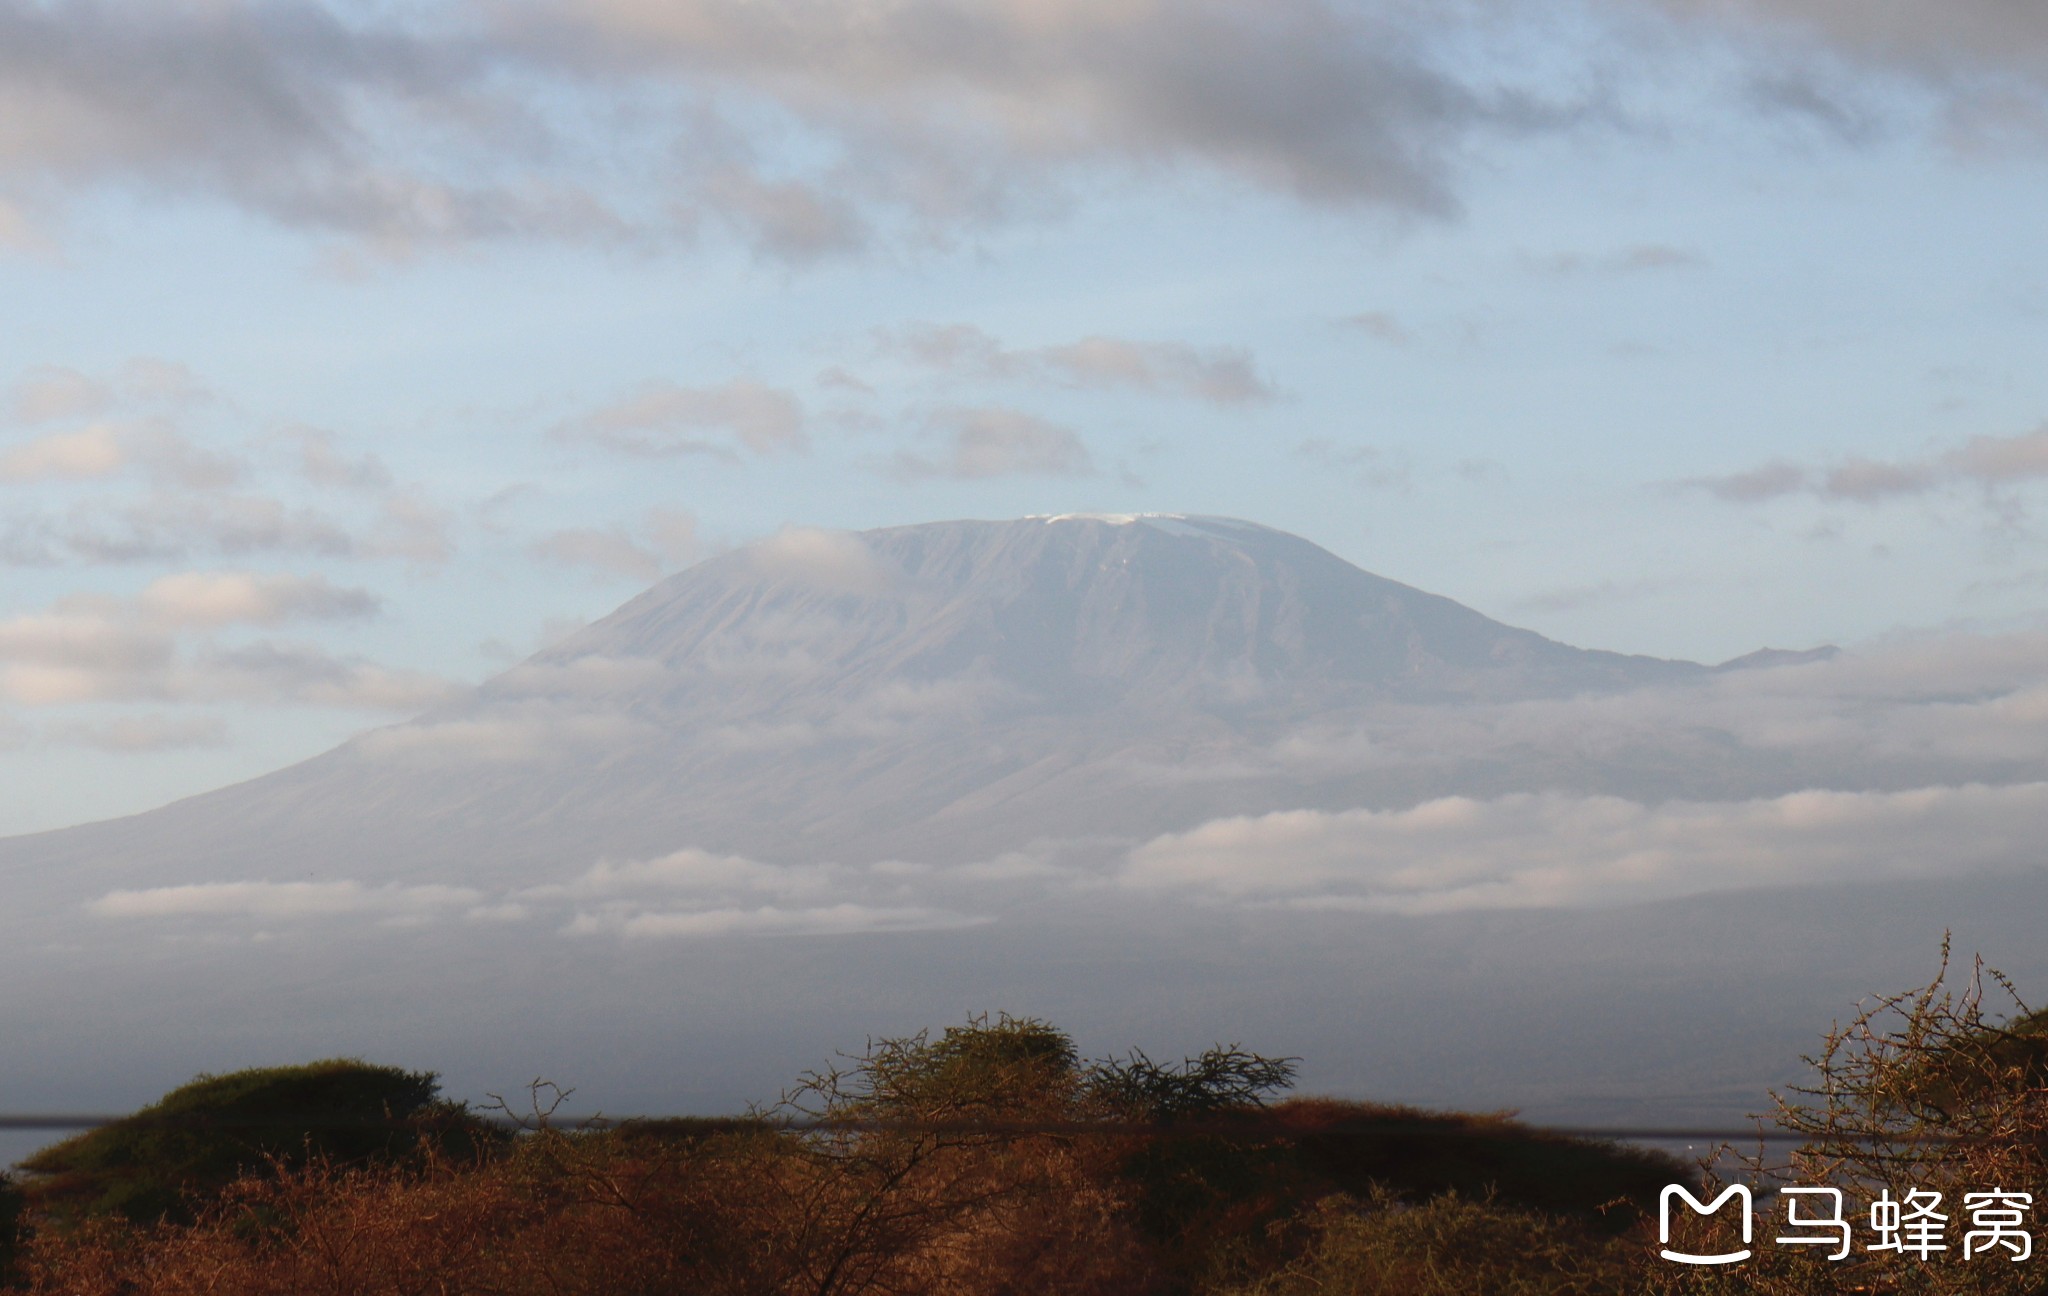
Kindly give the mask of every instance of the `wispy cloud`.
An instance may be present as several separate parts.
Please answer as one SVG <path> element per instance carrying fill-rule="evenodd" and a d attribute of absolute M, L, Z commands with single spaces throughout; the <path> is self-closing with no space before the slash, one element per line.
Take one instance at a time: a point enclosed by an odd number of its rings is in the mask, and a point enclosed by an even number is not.
<path fill-rule="evenodd" d="M 358 619 L 374 614 L 380 602 L 365 590 L 334 587 L 323 578 L 241 572 L 184 572 L 160 578 L 131 599 L 86 594 L 69 597 L 42 611 L 0 619 L 0 696 L 33 706 L 102 701 L 267 701 L 378 709 L 411 709 L 444 698 L 448 685 L 432 676 L 334 656 L 318 648 L 259 640 L 228 645 L 206 640 L 187 648 L 185 636 L 239 625 L 272 627 L 293 621 Z"/>
<path fill-rule="evenodd" d="M 1561 252 L 1529 259 L 1531 266 L 1545 273 L 1562 276 L 1616 276 L 1702 267 L 1708 263 L 1703 256 L 1691 250 L 1663 243 L 1644 243 L 1601 254 Z"/>
<path fill-rule="evenodd" d="M 1254 354 L 1242 347 L 1198 347 L 1187 344 L 1093 336 L 1072 343 L 1026 348 L 1006 348 L 993 336 L 970 324 L 922 324 L 879 334 L 884 349 L 953 376 L 1029 382 L 1089 390 L 1125 389 L 1185 396 L 1228 407 L 1275 401 L 1278 393 L 1260 372 Z"/>
<path fill-rule="evenodd" d="M 888 465 L 892 474 L 902 479 L 943 478 L 969 480 L 1022 475 L 1081 477 L 1097 472 L 1091 455 L 1074 430 L 1025 412 L 997 407 L 962 407 L 937 411 L 930 420 L 944 447 L 936 456 L 900 451 Z"/>
<path fill-rule="evenodd" d="M 407 886 L 393 884 L 370 886 L 351 880 L 324 882 L 273 882 L 268 880 L 199 883 L 133 890 L 113 890 L 87 904 L 88 913 L 107 919 L 241 918 L 259 920 L 300 920 L 359 915 L 402 921 L 461 911 L 479 904 L 482 893 L 466 888 L 435 885 Z"/>
<path fill-rule="evenodd" d="M 1121 880 L 1126 887 L 1292 907 L 1428 912 L 1465 908 L 1608 905 L 1754 887 L 1948 876 L 2042 866 L 2032 846 L 2048 828 L 2048 783 L 2002 787 L 1937 787 L 1898 792 L 1806 792 L 1754 801 L 1639 803 L 1615 797 L 1526 794 L 1487 800 L 1453 797 L 1398 811 L 1300 811 L 1214 821 L 1191 831 L 1157 838 L 1133 851 Z"/>
<path fill-rule="evenodd" d="M 1676 483 L 1680 488 L 1697 489 L 1733 503 L 1759 503 L 1796 495 L 1858 503 L 1873 503 L 1896 497 L 1913 497 L 1961 484 L 1995 490 L 2048 478 L 2048 425 L 2029 432 L 2006 436 L 1980 435 L 1950 449 L 1919 458 L 1888 460 L 1852 456 L 1825 465 L 1809 465 L 1779 459 L 1735 474 L 1692 478 Z"/>
<path fill-rule="evenodd" d="M 804 452 L 810 447 L 803 406 L 790 391 L 739 378 L 718 386 L 690 387 L 658 382 L 553 429 L 561 439 L 589 442 L 620 453 L 647 458 L 704 455 L 737 462 L 741 451 L 762 456 Z"/>

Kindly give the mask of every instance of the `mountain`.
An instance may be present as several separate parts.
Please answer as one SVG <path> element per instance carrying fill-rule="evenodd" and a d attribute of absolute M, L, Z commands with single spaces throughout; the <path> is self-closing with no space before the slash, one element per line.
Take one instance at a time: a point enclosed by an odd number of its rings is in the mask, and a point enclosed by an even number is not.
<path fill-rule="evenodd" d="M 1923 980 L 1946 927 L 2023 979 L 2048 879 L 2028 866 L 2048 802 L 2048 777 L 2019 684 L 1961 690 L 1945 665 L 1764 650 L 1716 667 L 1571 648 L 1357 568 L 1299 537 L 1225 518 L 1064 516 L 834 533 L 795 531 L 702 562 L 443 707 L 276 773 L 132 817 L 0 841 L 0 1077 L 18 1107 L 121 1106 L 210 1070 L 348 1054 L 443 1070 L 456 1093 L 499 1092 L 533 1074 L 580 1086 L 610 1111 L 732 1110 L 821 1061 L 815 1047 L 1003 1010 L 1052 1017 L 1093 1047 L 1196 1050 L 1219 1038 L 1305 1058 L 1310 1089 L 1612 1124 L 1719 1119 L 1755 1108 L 1845 1004 Z M 1987 658 L 2026 682 L 2039 659 L 2030 642 Z"/>
<path fill-rule="evenodd" d="M 1550 753 L 1487 751 L 1472 761 L 1302 765 L 1274 759 L 1275 748 L 1348 717 L 1615 692 L 1706 677 L 1704 665 L 1572 648 L 1360 569 L 1300 537 L 1222 518 L 1149 515 L 948 522 L 857 533 L 795 532 L 718 556 L 667 579 L 567 640 L 414 722 L 369 733 L 302 765 L 140 815 L 0 843 L 0 870 L 67 874 L 111 885 L 186 878 L 291 877 L 522 881 L 574 864 L 699 848 L 779 862 L 988 859 L 1039 838 L 1145 838 L 1225 813 L 1407 803 L 1429 795 L 1585 784 L 1590 776 Z"/>

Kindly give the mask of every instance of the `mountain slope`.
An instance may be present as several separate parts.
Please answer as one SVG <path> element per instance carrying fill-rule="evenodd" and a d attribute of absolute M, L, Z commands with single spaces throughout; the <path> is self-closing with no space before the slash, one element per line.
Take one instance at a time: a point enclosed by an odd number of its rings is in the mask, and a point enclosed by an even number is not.
<path fill-rule="evenodd" d="M 367 734 L 299 766 L 138 816 L 0 843 L 0 870 L 15 876 L 61 872 L 94 885 L 177 878 L 531 879 L 592 863 L 698 847 L 776 861 L 985 860 L 1043 837 L 1137 839 L 1227 813 L 1414 801 L 1428 795 L 1612 782 L 1617 773 L 1554 751 L 1497 751 L 1428 766 L 1378 759 L 1305 768 L 1273 756 L 1304 728 L 1384 715 L 1680 684 L 1709 674 L 1703 665 L 1573 649 L 1359 569 L 1296 536 L 1228 519 L 1146 516 L 937 523 L 858 534 L 797 532 L 722 555 L 669 578 L 571 638 L 417 721 Z"/>

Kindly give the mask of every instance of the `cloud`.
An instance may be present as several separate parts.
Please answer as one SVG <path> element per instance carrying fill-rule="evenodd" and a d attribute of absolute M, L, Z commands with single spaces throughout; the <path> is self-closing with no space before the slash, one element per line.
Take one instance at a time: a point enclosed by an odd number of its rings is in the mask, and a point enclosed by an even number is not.
<path fill-rule="evenodd" d="M 622 576 L 645 583 L 660 579 L 666 572 L 694 558 L 699 550 L 695 517 L 687 512 L 657 509 L 649 512 L 644 529 L 648 537 L 643 541 L 624 529 L 567 528 L 549 533 L 529 547 L 528 554 L 543 561 L 588 568 L 599 573 Z"/>
<path fill-rule="evenodd" d="M 525 705 L 499 707 L 479 717 L 451 720 L 424 720 L 375 730 L 353 740 L 350 747 L 360 757 L 375 760 L 394 758 L 411 765 L 520 764 L 610 750 L 649 736 L 651 726 L 630 717 L 558 707 Z"/>
<path fill-rule="evenodd" d="M 1382 342 L 1398 346 L 1405 346 L 1414 340 L 1410 331 L 1395 315 L 1385 311 L 1367 311 L 1345 317 L 1340 322 Z"/>
<path fill-rule="evenodd" d="M 77 746 L 113 753 L 132 754 L 224 747 L 230 742 L 227 723 L 219 716 L 173 716 L 148 714 L 122 717 L 99 723 L 74 721 L 47 725 L 42 732 L 45 741 L 60 745 Z"/>
<path fill-rule="evenodd" d="M 317 429 L 298 427 L 279 434 L 277 438 L 296 450 L 299 471 L 306 481 L 316 486 L 379 493 L 390 492 L 396 483 L 390 470 L 375 453 L 351 457 L 341 450 L 334 434 Z"/>
<path fill-rule="evenodd" d="M 937 477 L 963 481 L 1024 474 L 1079 478 L 1097 472 L 1091 456 L 1075 431 L 1030 414 L 1002 408 L 951 408 L 934 414 L 932 421 L 942 434 L 945 448 L 937 459 L 902 451 L 891 461 L 890 469 L 899 479 L 914 480 Z"/>
<path fill-rule="evenodd" d="M 1817 38 L 1846 57 L 1944 81 L 1966 80 L 1977 74 L 2002 72 L 2036 80 L 2048 79 L 2048 15 L 2035 5 L 1997 0 L 1951 0 L 1938 6 L 1868 4 L 1853 0 L 1654 0 L 1669 12 L 1738 24 L 1736 31 L 1773 32 Z"/>
<path fill-rule="evenodd" d="M 127 466 L 130 459 L 111 429 L 102 425 L 64 434 L 54 434 L 11 448 L 0 456 L 0 481 L 19 482 L 61 478 L 95 478 L 112 476 Z"/>
<path fill-rule="evenodd" d="M 140 467 L 159 483 L 201 490 L 231 485 L 242 476 L 243 466 L 227 457 L 205 451 L 159 422 L 127 424 L 97 423 L 71 432 L 51 433 L 12 447 L 0 455 L 0 482 L 23 483 L 63 479 L 86 480 L 110 478 L 132 467 Z"/>
<path fill-rule="evenodd" d="M 779 865 L 692 848 L 645 861 L 601 862 L 570 882 L 530 888 L 515 894 L 513 902 L 534 909 L 569 903 L 574 910 L 562 932 L 574 936 L 611 934 L 627 940 L 742 935 L 788 935 L 949 929 L 991 921 L 913 899 L 913 888 L 926 880 L 926 869 L 886 863 L 859 868 L 834 864 Z"/>
<path fill-rule="evenodd" d="M 790 528 L 743 550 L 744 560 L 754 572 L 769 579 L 807 585 L 830 592 L 868 596 L 888 592 L 900 582 L 902 574 L 868 548 L 865 542 L 853 533 L 809 528 Z"/>
<path fill-rule="evenodd" d="M 151 622 L 172 627 L 215 627 L 233 624 L 277 625 L 286 621 L 360 619 L 377 614 L 382 601 L 365 589 L 334 587 L 324 577 L 266 573 L 192 571 L 163 576 L 146 587 L 136 601 L 140 612 Z"/>
<path fill-rule="evenodd" d="M 873 237 L 868 222 L 851 202 L 824 187 L 796 180 L 771 181 L 740 167 L 717 169 L 705 184 L 701 203 L 735 228 L 759 256 L 802 266 L 864 249 Z"/>
<path fill-rule="evenodd" d="M 1622 582 L 1609 580 L 1557 588 L 1517 600 L 1513 605 L 1515 612 L 1527 614 L 1553 614 L 1635 600 L 1668 590 L 1676 583 L 1667 576 Z"/>
<path fill-rule="evenodd" d="M 1890 498 L 1919 496 L 1959 484 L 1993 490 L 2048 478 L 2048 424 L 2029 432 L 2007 436 L 1979 435 L 1957 447 L 1921 458 L 1890 461 L 1853 456 L 1827 466 L 1808 466 L 1780 459 L 1733 475 L 1692 478 L 1675 484 L 1682 488 L 1698 489 L 1738 504 L 1765 502 L 1793 495 L 1809 495 L 1823 500 L 1874 503 Z"/>
<path fill-rule="evenodd" d="M 122 403 L 138 403 L 164 410 L 184 409 L 208 403 L 214 396 L 186 365 L 153 357 L 135 357 L 108 374 L 96 377 L 66 366 L 32 366 L 14 382 L 8 410 L 15 422 L 31 425 L 67 418 L 100 416 Z"/>
<path fill-rule="evenodd" d="M 33 486 L 0 502 L 0 563 L 18 566 L 191 561 L 273 554 L 403 559 L 416 564 L 438 564 L 453 555 L 452 517 L 417 491 L 400 486 L 376 455 L 348 455 L 331 433 L 300 427 L 246 433 L 225 448 L 218 428 L 202 424 L 210 435 L 202 439 L 190 429 L 195 420 L 243 417 L 182 365 L 140 357 L 101 374 L 50 368 L 29 371 L 14 386 L 15 421 L 36 429 L 0 442 L 0 485 Z M 283 495 L 246 487 L 257 473 L 267 474 Z M 309 489 L 328 498 L 307 503 Z"/>
<path fill-rule="evenodd" d="M 1577 253 L 1560 253 L 1534 260 L 1535 267 L 1547 273 L 1563 276 L 1596 275 L 1623 275 L 1699 267 L 1706 264 L 1705 259 L 1696 252 L 1666 244 L 1648 243 L 1634 245 L 1612 253 L 1595 256 Z"/>
<path fill-rule="evenodd" d="M 601 573 L 622 576 L 645 583 L 659 579 L 664 569 L 661 556 L 643 547 L 622 531 L 573 528 L 552 532 L 529 547 L 528 555 L 540 560 L 566 565 L 586 567 Z"/>
<path fill-rule="evenodd" d="M 546 3 L 499 11 L 533 55 L 596 74 L 726 87 L 767 101 L 869 166 L 848 165 L 842 182 L 857 189 L 886 183 L 889 198 L 935 216 L 1000 207 L 991 176 L 1106 164 L 1148 169 L 1163 163 L 1197 166 L 1314 203 L 1379 205 L 1439 214 L 1454 207 L 1445 154 L 1466 131 L 1490 121 L 1526 128 L 1544 117 L 1513 96 L 1475 93 L 1432 65 L 1418 40 L 1385 10 L 1340 9 L 1315 0 L 1129 0 L 1107 4 L 1062 0 L 920 0 L 858 11 L 830 0 L 792 0 L 769 13 L 741 0 L 703 0 L 680 6 L 637 0 L 604 0 L 595 4 Z"/>
<path fill-rule="evenodd" d="M 1896 792 L 1807 792 L 1751 801 L 1642 804 L 1616 797 L 1526 793 L 1486 801 L 1454 796 L 1398 811 L 1303 811 L 1216 820 L 1191 831 L 1157 838 L 1132 851 L 1120 881 L 1131 890 L 1183 892 L 1222 901 L 1315 908 L 1429 912 L 1463 908 L 1607 905 L 1753 887 L 1942 876 L 2042 867 L 2035 846 L 2048 829 L 2048 783 L 2003 787 L 1932 787 Z"/>
<path fill-rule="evenodd" d="M 1372 489 L 1400 489 L 1409 485 L 1412 469 L 1404 454 L 1387 452 L 1373 446 L 1341 446 L 1327 438 L 1313 437 L 1305 439 L 1296 446 L 1296 455 L 1324 469 L 1349 476 L 1357 485 Z"/>
<path fill-rule="evenodd" d="M 1006 350 L 995 337 L 969 324 L 925 325 L 880 334 L 884 346 L 923 364 L 959 376 L 1029 381 L 1086 390 L 1127 389 L 1188 396 L 1226 407 L 1271 402 L 1279 395 L 1260 373 L 1251 351 L 1238 347 L 1200 348 L 1181 343 L 1136 341 L 1095 335 L 1070 344 Z"/>
<path fill-rule="evenodd" d="M 324 5 L 301 2 L 143 3 L 118 0 L 54 5 L 8 0 L 0 6 L 0 118 L 11 125 L 0 141 L 0 176 L 19 191 L 39 195 L 98 186 L 224 201 L 290 227 L 337 234 L 397 254 L 422 245 L 521 235 L 597 236 L 616 231 L 620 219 L 576 185 L 521 163 L 545 136 L 519 106 L 518 95 L 495 94 L 485 83 L 504 66 L 471 35 L 364 15 L 345 22 Z"/>
<path fill-rule="evenodd" d="M 379 602 L 365 591 L 334 587 L 321 578 L 194 571 L 161 578 L 132 599 L 80 595 L 64 599 L 44 610 L 0 620 L 0 696 L 31 706 L 110 701 L 204 702 L 245 701 L 391 710 L 416 709 L 444 699 L 450 687 L 437 677 L 334 656 L 318 648 L 259 640 L 230 646 L 205 641 L 187 651 L 180 636 L 237 625 L 275 626 L 289 621 L 357 618 L 373 614 Z"/>
<path fill-rule="evenodd" d="M 436 885 L 405 886 L 393 884 L 371 887 L 352 880 L 325 882 L 294 882 L 248 881 L 197 883 L 136 890 L 113 890 L 86 904 L 93 916 L 110 919 L 155 920 L 186 918 L 236 918 L 272 921 L 370 915 L 395 920 L 430 918 L 478 905 L 482 894 L 467 888 Z"/>
<path fill-rule="evenodd" d="M 884 908 L 847 903 L 807 909 L 786 909 L 774 906 L 745 909 L 729 908 L 699 911 L 646 911 L 618 914 L 581 912 L 564 929 L 565 934 L 580 936 L 613 933 L 626 940 L 697 938 L 749 935 L 756 936 L 822 935 L 943 930 L 987 924 L 991 919 L 923 907 Z"/>
<path fill-rule="evenodd" d="M 1058 210 L 1069 189 L 1105 175 L 1191 171 L 1309 204 L 1442 216 L 1457 209 L 1454 159 L 1473 133 L 1563 129 L 1587 115 L 1483 75 L 1461 78 L 1455 49 L 1472 17 L 1439 18 L 1425 6 L 1347 6 L 1323 0 L 909 0 L 880 7 L 791 0 L 767 8 L 745 0 L 569 0 L 337 10 L 311 0 L 0 2 L 0 198 L 26 227 L 79 191 L 114 190 L 229 204 L 287 227 L 338 236 L 380 257 L 495 238 L 570 239 L 632 245 L 689 240 L 709 215 L 762 254 L 799 264 L 867 247 L 892 225 L 914 243 L 941 242 L 988 223 Z"/>
<path fill-rule="evenodd" d="M 555 429 L 557 437 L 591 442 L 637 458 L 704 454 L 736 462 L 739 449 L 761 456 L 805 452 L 809 447 L 803 407 L 793 394 L 749 380 L 735 380 L 716 387 L 686 387 L 660 382 Z"/>

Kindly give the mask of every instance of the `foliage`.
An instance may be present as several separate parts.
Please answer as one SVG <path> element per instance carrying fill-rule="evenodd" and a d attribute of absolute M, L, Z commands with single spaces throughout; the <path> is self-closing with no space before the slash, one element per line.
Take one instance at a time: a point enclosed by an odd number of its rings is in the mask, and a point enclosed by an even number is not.
<path fill-rule="evenodd" d="M 8 1175 L 0 1172 L 0 1287 L 8 1284 L 15 1275 L 23 1233 L 24 1200 L 20 1189 Z"/>
<path fill-rule="evenodd" d="M 1360 1200 L 1337 1194 L 1319 1201 L 1303 1222 L 1310 1241 L 1300 1256 L 1263 1277 L 1217 1294 L 1223 1296 L 1615 1296 L 1635 1290 L 1634 1261 L 1640 1251 L 1614 1239 L 1591 1235 L 1573 1222 L 1491 1201 L 1474 1201 L 1449 1193 L 1415 1205 L 1382 1190 Z"/>
<path fill-rule="evenodd" d="M 458 1106 L 439 1101 L 435 1076 L 343 1058 L 296 1066 L 262 1068 L 199 1077 L 130 1117 L 43 1149 L 21 1164 L 34 1176 L 26 1185 L 36 1209 L 60 1218 L 115 1214 L 137 1222 L 191 1219 L 193 1203 L 258 1169 L 296 1167 L 318 1159 L 344 1164 L 410 1159 L 428 1145 L 446 1154 L 474 1155 L 490 1137 L 487 1128 Z"/>
<path fill-rule="evenodd" d="M 1261 1107 L 1269 1096 L 1292 1087 L 1299 1059 L 1263 1057 L 1234 1045 L 1213 1047 L 1176 1065 L 1157 1064 L 1141 1050 L 1133 1049 L 1126 1056 L 1105 1058 L 1091 1065 L 1085 1083 L 1090 1094 L 1114 1112 L 1148 1120 L 1169 1122 L 1200 1118 Z"/>

